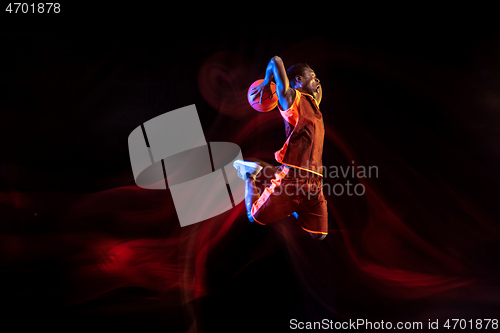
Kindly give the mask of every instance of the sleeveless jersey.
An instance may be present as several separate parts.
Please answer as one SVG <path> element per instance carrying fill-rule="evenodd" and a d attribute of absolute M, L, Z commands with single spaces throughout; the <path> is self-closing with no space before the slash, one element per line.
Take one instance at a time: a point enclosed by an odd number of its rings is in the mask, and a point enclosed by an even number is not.
<path fill-rule="evenodd" d="M 285 128 L 287 139 L 282 148 L 275 153 L 275 159 L 280 163 L 310 172 L 316 176 L 323 176 L 322 156 L 324 139 L 325 132 L 323 118 L 316 101 L 312 96 L 295 90 L 296 94 L 295 99 L 291 107 L 287 110 L 283 111 L 278 103 L 278 107 L 285 123 Z"/>

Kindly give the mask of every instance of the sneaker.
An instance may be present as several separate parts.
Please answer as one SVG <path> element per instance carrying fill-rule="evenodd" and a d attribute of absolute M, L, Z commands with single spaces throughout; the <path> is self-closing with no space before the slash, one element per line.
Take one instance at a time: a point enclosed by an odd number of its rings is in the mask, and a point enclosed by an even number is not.
<path fill-rule="evenodd" d="M 248 177 L 256 179 L 255 178 L 262 169 L 262 166 L 254 162 L 244 161 L 240 160 L 236 160 L 235 162 L 234 160 L 233 166 L 237 169 L 238 173 L 238 175 L 241 179 L 246 180 Z"/>

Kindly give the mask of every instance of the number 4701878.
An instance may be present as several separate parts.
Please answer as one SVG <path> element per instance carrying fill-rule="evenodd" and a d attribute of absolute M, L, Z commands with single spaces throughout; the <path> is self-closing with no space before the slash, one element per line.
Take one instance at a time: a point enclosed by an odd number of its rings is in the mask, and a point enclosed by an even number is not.
<path fill-rule="evenodd" d="M 474 322 L 472 319 L 468 320 L 464 319 L 448 319 L 443 326 L 448 329 L 472 329 L 489 329 L 487 328 L 495 329 L 499 329 L 499 319 L 476 319 Z"/>
<path fill-rule="evenodd" d="M 60 3 L 30 3 L 32 4 L 26 3 L 9 3 L 6 9 L 7 12 L 12 13 L 37 13 L 41 14 L 46 13 L 60 13 L 61 10 Z"/>

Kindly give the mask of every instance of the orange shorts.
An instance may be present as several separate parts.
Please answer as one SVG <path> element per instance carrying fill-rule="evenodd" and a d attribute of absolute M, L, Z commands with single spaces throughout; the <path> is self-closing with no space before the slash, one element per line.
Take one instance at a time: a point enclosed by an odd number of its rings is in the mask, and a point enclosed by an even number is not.
<path fill-rule="evenodd" d="M 298 220 L 302 229 L 308 232 L 324 234 L 328 234 L 328 225 L 327 202 L 323 194 L 322 185 L 322 179 L 318 177 L 295 177 L 298 173 L 293 172 L 295 169 L 282 164 L 275 173 L 275 177 L 265 189 L 257 201 L 253 204 L 251 212 L 252 216 L 257 223 L 265 225 L 282 219 L 295 212 L 298 214 Z"/>

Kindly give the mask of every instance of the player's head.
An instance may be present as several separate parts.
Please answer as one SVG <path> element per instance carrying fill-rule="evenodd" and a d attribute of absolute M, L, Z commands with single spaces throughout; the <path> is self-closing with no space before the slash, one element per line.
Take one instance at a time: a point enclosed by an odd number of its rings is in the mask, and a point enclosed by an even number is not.
<path fill-rule="evenodd" d="M 305 93 L 309 94 L 316 98 L 320 88 L 320 80 L 316 76 L 316 75 L 309 65 L 305 63 L 298 63 L 291 66 L 287 69 L 287 74 L 291 88 L 293 88 Z"/>

